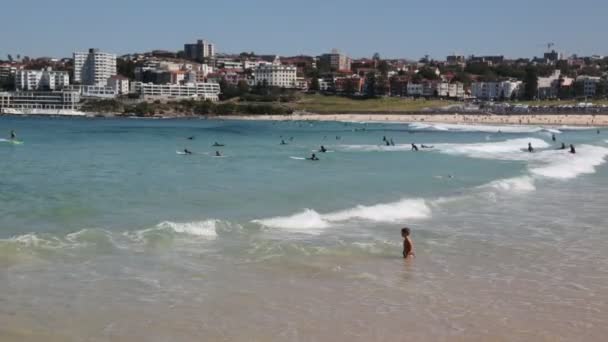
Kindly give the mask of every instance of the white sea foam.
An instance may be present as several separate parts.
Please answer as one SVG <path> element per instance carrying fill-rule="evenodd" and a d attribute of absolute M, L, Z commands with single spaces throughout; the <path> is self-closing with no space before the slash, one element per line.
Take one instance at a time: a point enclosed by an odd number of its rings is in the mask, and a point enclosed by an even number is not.
<path fill-rule="evenodd" d="M 595 172 L 595 168 L 604 163 L 608 154 L 608 148 L 590 145 L 578 145 L 576 154 L 568 153 L 568 150 L 541 150 L 551 146 L 543 140 L 534 138 L 523 138 L 521 139 L 513 139 L 500 142 L 465 144 L 435 144 L 436 149 L 443 153 L 462 155 L 475 158 L 521 161 L 525 161 L 529 163 L 531 175 L 557 179 L 571 179 L 583 174 L 590 174 Z M 523 152 L 529 142 L 536 149 L 535 153 Z"/>
<path fill-rule="evenodd" d="M 383 152 L 394 152 L 407 151 L 411 150 L 411 144 L 397 144 L 394 146 L 363 144 L 355 144 L 353 145 L 341 145 L 337 146 L 337 148 L 344 151 L 367 152 L 374 152 L 378 151 Z"/>
<path fill-rule="evenodd" d="M 252 221 L 270 228 L 280 228 L 310 234 L 319 234 L 325 229 L 330 227 L 334 224 L 355 220 L 360 220 L 378 222 L 398 222 L 407 219 L 424 219 L 431 216 L 431 210 L 425 201 L 421 199 L 404 199 L 397 202 L 367 206 L 360 205 L 349 209 L 324 214 L 320 214 L 314 210 L 308 209 L 292 215 L 258 220 Z"/>
<path fill-rule="evenodd" d="M 464 155 L 475 158 L 495 159 L 518 160 L 526 160 L 532 154 L 521 152 L 528 147 L 528 143 L 531 143 L 534 148 L 546 148 L 550 146 L 548 143 L 541 139 L 535 138 L 519 138 L 496 142 L 489 142 L 465 144 L 434 144 L 435 148 L 441 152 L 451 154 Z"/>
<path fill-rule="evenodd" d="M 511 125 L 483 125 L 461 124 L 430 123 L 420 123 L 418 122 L 409 124 L 409 128 L 415 130 L 425 130 L 444 131 L 467 132 L 506 133 L 534 133 L 544 131 L 555 133 L 561 133 L 558 129 L 535 126 Z"/>
<path fill-rule="evenodd" d="M 549 178 L 562 179 L 570 179 L 582 174 L 590 174 L 595 173 L 596 167 L 604 163 L 608 154 L 608 148 L 590 145 L 581 145 L 577 147 L 577 154 L 571 154 L 564 151 L 543 151 L 543 159 L 545 165 L 533 167 L 530 170 L 532 174 Z"/>
<path fill-rule="evenodd" d="M 206 221 L 186 222 L 182 223 L 167 221 L 162 222 L 157 225 L 156 229 L 167 230 L 172 231 L 176 233 L 186 234 L 196 236 L 204 237 L 209 239 L 213 239 L 217 237 L 216 226 L 219 220 L 204 220 Z"/>
<path fill-rule="evenodd" d="M 521 177 L 517 177 L 505 179 L 501 179 L 493 181 L 487 184 L 481 186 L 478 188 L 485 190 L 496 190 L 501 192 L 512 193 L 521 193 L 535 191 L 536 189 L 533 178 L 529 176 L 523 176 Z"/>

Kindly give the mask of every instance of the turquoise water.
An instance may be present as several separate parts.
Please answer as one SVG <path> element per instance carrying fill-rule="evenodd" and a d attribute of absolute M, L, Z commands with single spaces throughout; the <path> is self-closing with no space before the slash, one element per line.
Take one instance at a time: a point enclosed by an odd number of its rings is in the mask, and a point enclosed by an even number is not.
<path fill-rule="evenodd" d="M 505 127 L 416 124 L 85 119 L 1 117 L 0 132 L 16 131 L 23 146 L 0 140 L 0 298 L 0 338 L 7 340 L 28 337 L 34 340 L 128 339 L 189 340 L 196 339 L 269 340 L 322 339 L 389 340 L 400 336 L 399 325 L 389 318 L 414 311 L 423 320 L 412 334 L 430 340 L 453 337 L 480 339 L 514 334 L 521 338 L 599 336 L 607 330 L 597 322 L 607 318 L 608 282 L 606 214 L 608 175 L 606 134 L 587 129 L 516 126 Z M 404 267 L 401 257 L 399 230 L 404 224 L 413 228 L 417 259 Z M 579 314 L 568 330 L 559 327 L 567 318 L 545 316 L 554 309 Z M 560 141 L 576 144 L 577 155 L 554 149 Z M 317 154 L 321 161 L 301 160 L 323 145 L 331 152 Z M 410 150 L 410 143 L 432 145 L 432 149 Z M 530 141 L 537 150 L 533 154 L 522 152 Z M 383 146 L 382 137 L 394 140 L 396 146 Z M 368 321 L 375 329 L 364 330 L 359 323 Z M 247 314 L 242 306 L 264 315 Z M 43 325 L 38 323 L 51 315 L 55 318 Z M 187 147 L 193 155 L 177 154 Z M 213 157 L 217 149 L 224 157 Z M 226 146 L 211 147 L 215 141 Z"/>

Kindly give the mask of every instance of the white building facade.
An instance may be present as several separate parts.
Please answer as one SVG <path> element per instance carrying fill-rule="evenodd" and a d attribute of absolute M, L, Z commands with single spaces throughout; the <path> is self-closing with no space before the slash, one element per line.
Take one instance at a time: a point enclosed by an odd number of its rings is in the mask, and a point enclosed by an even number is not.
<path fill-rule="evenodd" d="M 260 65 L 255 70 L 255 84 L 260 85 L 265 84 L 272 87 L 291 88 L 297 88 L 297 68 L 294 66 L 278 65 L 272 64 L 274 65 Z"/>
<path fill-rule="evenodd" d="M 471 95 L 476 98 L 482 100 L 491 100 L 510 99 L 513 95 L 517 96 L 523 83 L 520 81 L 504 81 L 500 82 L 473 82 L 471 89 Z"/>
<path fill-rule="evenodd" d="M 114 89 L 116 94 L 119 95 L 124 95 L 129 93 L 130 91 L 130 83 L 129 79 L 123 76 L 116 75 L 118 76 L 113 76 L 109 78 L 107 82 L 107 86 Z"/>
<path fill-rule="evenodd" d="M 218 101 L 220 92 L 221 92 L 219 83 L 198 83 L 176 84 L 156 84 L 150 83 L 134 82 L 132 85 L 132 92 L 136 93 L 145 98 L 156 98 L 160 99 L 179 98 L 196 98 L 205 100 Z"/>
<path fill-rule="evenodd" d="M 90 49 L 88 53 L 81 53 L 77 52 L 73 54 L 74 60 L 74 82 L 85 85 L 106 86 L 109 78 L 117 74 L 116 55 L 99 51 L 98 49 Z"/>
<path fill-rule="evenodd" d="M 41 90 L 60 90 L 70 85 L 69 78 L 69 73 L 66 71 L 53 71 L 51 68 L 43 70 L 18 70 L 15 74 L 15 86 L 17 90 L 24 90 L 28 91 Z"/>
<path fill-rule="evenodd" d="M 597 85 L 601 80 L 601 78 L 599 77 L 581 75 L 583 76 L 577 76 L 576 81 L 578 83 L 582 83 L 583 87 L 584 95 L 586 97 L 593 97 L 596 95 Z"/>

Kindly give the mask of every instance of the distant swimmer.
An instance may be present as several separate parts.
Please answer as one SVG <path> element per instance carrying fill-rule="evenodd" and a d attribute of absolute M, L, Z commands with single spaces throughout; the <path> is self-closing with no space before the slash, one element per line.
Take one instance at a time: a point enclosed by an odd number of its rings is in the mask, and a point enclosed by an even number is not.
<path fill-rule="evenodd" d="M 215 154 L 216 157 L 220 157 L 223 155 L 219 152 L 221 151 L 216 151 Z"/>
<path fill-rule="evenodd" d="M 534 153 L 534 148 L 533 148 L 531 143 L 528 143 L 528 150 L 527 148 L 528 152 L 532 153 L 533 151 Z"/>
<path fill-rule="evenodd" d="M 419 150 L 417 146 L 415 144 L 411 144 L 412 147 L 411 150 L 416 151 L 418 151 Z"/>
<path fill-rule="evenodd" d="M 190 155 L 194 153 L 186 148 L 183 150 L 184 154 Z"/>
<path fill-rule="evenodd" d="M 391 146 L 395 146 L 395 144 L 392 138 L 390 140 L 390 144 Z"/>
<path fill-rule="evenodd" d="M 435 147 L 433 146 L 431 146 L 422 144 L 421 147 L 421 148 L 426 149 L 430 149 Z"/>
<path fill-rule="evenodd" d="M 10 133 L 10 138 L 11 140 L 15 140 L 17 138 L 16 133 L 14 130 L 11 130 Z"/>
<path fill-rule="evenodd" d="M 341 136 L 336 136 L 336 140 L 341 140 Z"/>
<path fill-rule="evenodd" d="M 387 141 L 386 135 L 385 137 L 384 135 L 382 140 L 385 142 Z"/>
<path fill-rule="evenodd" d="M 189 140 L 194 140 L 195 137 L 193 136 L 191 136 L 186 138 Z"/>
<path fill-rule="evenodd" d="M 600 130 L 598 128 L 596 132 L 598 133 L 596 134 L 600 134 Z"/>
<path fill-rule="evenodd" d="M 319 152 L 324 153 L 328 152 L 327 151 L 327 149 L 322 145 L 320 148 Z"/>
<path fill-rule="evenodd" d="M 576 152 L 574 145 L 570 144 L 570 153 L 575 154 Z"/>
<path fill-rule="evenodd" d="M 319 160 L 314 153 L 313 153 L 310 158 L 306 158 L 308 159 L 306 160 L 317 161 Z"/>
<path fill-rule="evenodd" d="M 410 229 L 406 227 L 401 229 L 401 234 L 403 238 L 403 255 L 404 259 L 413 259 L 415 256 L 414 249 L 414 245 L 412 240 L 410 237 Z"/>
<path fill-rule="evenodd" d="M 283 140 L 282 139 L 280 145 L 287 145 L 287 143 Z"/>
<path fill-rule="evenodd" d="M 387 146 L 391 146 L 389 141 L 387 140 L 385 140 L 385 145 Z"/>
<path fill-rule="evenodd" d="M 556 141 L 556 137 L 555 134 L 552 134 L 552 141 L 556 142 L 554 141 Z"/>
<path fill-rule="evenodd" d="M 562 141 L 561 145 L 560 150 L 565 150 L 566 148 L 565 142 L 564 144 Z"/>
<path fill-rule="evenodd" d="M 211 146 L 214 147 L 223 147 L 225 146 L 224 144 L 220 144 L 216 142 Z"/>

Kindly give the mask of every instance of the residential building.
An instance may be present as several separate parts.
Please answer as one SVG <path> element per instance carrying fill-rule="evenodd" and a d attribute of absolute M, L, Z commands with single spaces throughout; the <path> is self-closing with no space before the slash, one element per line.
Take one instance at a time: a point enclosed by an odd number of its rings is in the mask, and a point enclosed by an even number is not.
<path fill-rule="evenodd" d="M 558 69 L 553 72 L 553 74 L 547 77 L 538 77 L 538 84 L 537 97 L 540 99 L 548 99 L 557 98 L 560 86 L 562 82 L 561 71 Z"/>
<path fill-rule="evenodd" d="M 0 109 L 2 113 L 20 113 L 43 114 L 53 114 L 57 111 L 76 111 L 79 107 L 80 97 L 77 92 L 63 91 L 20 91 L 16 92 L 8 92 L 0 93 Z"/>
<path fill-rule="evenodd" d="M 596 95 L 596 91 L 598 83 L 602 80 L 601 79 L 600 77 L 595 77 L 591 76 L 581 75 L 576 78 L 576 82 L 578 83 L 582 83 L 582 87 L 584 96 L 587 97 L 593 97 Z"/>
<path fill-rule="evenodd" d="M 465 56 L 461 55 L 451 55 L 446 57 L 447 64 L 453 65 L 462 64 L 464 64 L 466 61 Z"/>
<path fill-rule="evenodd" d="M 344 72 L 351 72 L 351 66 L 352 60 L 347 56 L 338 52 L 335 48 L 331 53 L 323 54 L 320 58 L 321 61 L 330 67 L 331 71 Z"/>
<path fill-rule="evenodd" d="M 500 55 L 496 56 L 474 56 L 474 55 L 469 57 L 469 62 L 474 63 L 484 63 L 490 65 L 495 65 L 500 64 L 504 62 L 504 56 Z"/>
<path fill-rule="evenodd" d="M 322 79 L 318 79 L 319 87 L 319 91 L 324 92 L 328 91 L 334 88 L 334 85 L 332 80 Z"/>
<path fill-rule="evenodd" d="M 477 99 L 486 100 L 491 100 L 509 99 L 514 96 L 517 96 L 523 83 L 520 81 L 512 81 L 508 81 L 494 82 L 473 82 L 471 89 L 471 95 Z"/>
<path fill-rule="evenodd" d="M 15 74 L 15 89 L 20 90 L 32 91 L 35 90 L 60 90 L 69 85 L 69 73 L 66 71 L 54 71 L 50 68 L 43 70 L 18 70 Z"/>
<path fill-rule="evenodd" d="M 419 83 L 415 83 L 409 82 L 407 84 L 407 94 L 408 96 L 419 97 L 424 95 L 424 92 L 423 85 Z"/>
<path fill-rule="evenodd" d="M 73 54 L 74 60 L 74 83 L 96 86 L 106 86 L 109 78 L 117 74 L 116 55 L 99 51 L 98 49 L 89 49 L 89 53 L 82 53 L 76 52 Z"/>
<path fill-rule="evenodd" d="M 205 40 L 197 40 L 197 42 L 193 44 L 184 44 L 184 51 L 186 58 L 197 61 L 201 62 L 207 59 L 215 56 L 215 45 Z"/>
<path fill-rule="evenodd" d="M 336 92 L 341 93 L 347 93 L 358 94 L 363 91 L 364 83 L 364 79 L 358 76 L 352 76 L 350 77 L 339 77 L 335 78 L 334 83 L 335 88 Z"/>
<path fill-rule="evenodd" d="M 109 78 L 107 83 L 110 88 L 114 89 L 114 92 L 118 95 L 124 95 L 129 93 L 130 91 L 130 83 L 129 79 L 123 76 L 117 75 Z"/>
<path fill-rule="evenodd" d="M 448 95 L 448 97 L 451 98 L 461 99 L 465 98 L 466 93 L 465 92 L 464 84 L 460 82 L 453 82 L 449 84 Z"/>
<path fill-rule="evenodd" d="M 150 83 L 134 82 L 132 85 L 132 92 L 136 93 L 145 98 L 156 98 L 160 99 L 175 98 L 194 98 L 215 101 L 219 101 L 220 87 L 218 83 L 198 83 L 176 84 L 156 84 Z"/>
<path fill-rule="evenodd" d="M 272 87 L 291 88 L 295 88 L 297 85 L 296 81 L 297 75 L 297 68 L 294 66 L 278 65 L 275 64 L 271 65 L 261 65 L 256 68 L 254 74 L 256 86 L 257 85 L 265 84 Z"/>
<path fill-rule="evenodd" d="M 10 64 L 0 64 L 0 82 L 8 80 L 13 78 L 18 70 L 22 69 L 22 66 L 18 65 Z"/>

